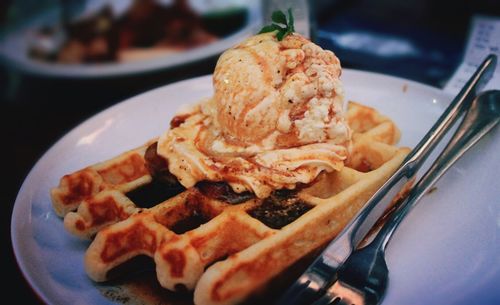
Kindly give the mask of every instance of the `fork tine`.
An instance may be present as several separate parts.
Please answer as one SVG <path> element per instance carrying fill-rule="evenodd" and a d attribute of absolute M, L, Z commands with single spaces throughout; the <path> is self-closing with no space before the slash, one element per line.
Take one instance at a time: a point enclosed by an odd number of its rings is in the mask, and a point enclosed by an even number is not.
<path fill-rule="evenodd" d="M 341 281 L 337 280 L 334 284 L 330 286 L 327 290 L 319 299 L 315 301 L 312 305 L 365 305 L 364 297 L 358 291 L 351 287 L 342 283 Z"/>
<path fill-rule="evenodd" d="M 329 289 L 317 300 L 311 305 L 324 305 L 337 304 L 338 300 L 340 300 L 340 297 L 335 294 L 331 293 L 330 294 L 330 289 Z"/>

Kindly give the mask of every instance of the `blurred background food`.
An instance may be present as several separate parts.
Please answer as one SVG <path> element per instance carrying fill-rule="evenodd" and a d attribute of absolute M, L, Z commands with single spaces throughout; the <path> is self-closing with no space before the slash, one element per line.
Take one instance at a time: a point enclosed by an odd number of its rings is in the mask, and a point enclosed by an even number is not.
<path fill-rule="evenodd" d="M 30 6 L 28 1 L 13 1 L 3 34 L 3 45 L 0 49 L 0 54 L 11 67 L 24 74 L 60 78 L 101 78 L 121 78 L 139 74 L 143 75 L 168 70 L 175 67 L 207 59 L 214 58 L 224 50 L 258 30 L 261 23 L 261 2 L 220 0 L 213 2 L 211 6 L 205 1 L 193 0 L 46 0 Z M 39 7 L 35 12 L 29 13 L 33 7 Z"/>
<path fill-rule="evenodd" d="M 111 5 L 106 5 L 86 16 L 79 16 L 79 18 L 71 18 L 63 9 L 61 22 L 51 25 L 44 25 L 37 29 L 28 49 L 29 56 L 37 59 L 65 63 L 88 63 L 118 61 L 138 60 L 153 56 L 157 56 L 165 52 L 173 52 L 180 51 L 210 43 L 218 39 L 218 35 L 211 31 L 200 15 L 193 11 L 186 0 L 176 0 L 170 5 L 163 5 L 153 0 L 132 1 L 126 11 L 117 16 L 113 12 Z"/>
<path fill-rule="evenodd" d="M 341 61 L 343 67 L 373 71 L 402 77 L 439 87 L 444 85 L 461 61 L 464 52 L 471 18 L 478 14 L 500 16 L 500 0 L 350 0 L 141 0 L 1 0 L 0 5 L 0 101 L 2 109 L 1 129 L 4 133 L 3 139 L 6 180 L 0 199 L 9 206 L 2 219 L 3 226 L 2 236 L 4 243 L 10 245 L 10 217 L 15 198 L 23 180 L 38 158 L 57 140 L 80 122 L 106 108 L 136 94 L 180 80 L 212 73 L 219 54 L 225 49 L 257 31 L 274 7 L 286 8 L 291 5 L 295 10 L 297 31 L 307 35 L 323 48 L 333 50 Z M 35 304 L 39 303 L 24 281 L 9 249 L 7 291 L 22 291 L 12 296 L 20 304 Z"/>

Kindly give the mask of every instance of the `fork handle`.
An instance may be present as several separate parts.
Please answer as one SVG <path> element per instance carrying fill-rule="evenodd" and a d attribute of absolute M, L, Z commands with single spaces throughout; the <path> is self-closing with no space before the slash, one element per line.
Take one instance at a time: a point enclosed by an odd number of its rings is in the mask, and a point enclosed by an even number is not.
<path fill-rule="evenodd" d="M 495 100 L 500 101 L 500 91 L 497 90 L 488 92 L 492 102 L 489 99 L 487 105 L 478 103 L 486 101 L 477 98 L 475 99 L 465 115 L 464 119 L 445 148 L 432 165 L 417 183 L 401 206 L 393 213 L 372 241 L 373 246 L 377 246 L 379 250 L 384 251 L 394 232 L 399 225 L 408 213 L 425 194 L 461 156 L 495 126 L 500 122 L 500 109 L 498 109 L 499 102 L 495 104 Z M 487 109 L 482 111 L 481 109 Z"/>

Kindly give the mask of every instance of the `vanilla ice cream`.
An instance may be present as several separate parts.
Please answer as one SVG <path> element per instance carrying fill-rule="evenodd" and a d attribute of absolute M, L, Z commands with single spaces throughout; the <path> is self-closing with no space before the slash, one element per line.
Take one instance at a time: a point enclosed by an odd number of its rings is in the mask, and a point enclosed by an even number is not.
<path fill-rule="evenodd" d="M 293 189 L 299 183 L 311 183 L 321 171 L 340 170 L 347 155 L 351 134 L 343 116 L 343 93 L 340 79 L 341 69 L 339 61 L 331 51 L 325 50 L 297 34 L 289 35 L 279 42 L 272 32 L 254 36 L 223 53 L 219 59 L 213 76 L 214 96 L 177 115 L 174 126 L 159 138 L 158 153 L 168 161 L 169 171 L 176 176 L 182 185 L 190 187 L 200 180 L 227 181 L 236 192 L 252 191 L 259 197 L 267 197 L 273 190 L 284 188 Z"/>

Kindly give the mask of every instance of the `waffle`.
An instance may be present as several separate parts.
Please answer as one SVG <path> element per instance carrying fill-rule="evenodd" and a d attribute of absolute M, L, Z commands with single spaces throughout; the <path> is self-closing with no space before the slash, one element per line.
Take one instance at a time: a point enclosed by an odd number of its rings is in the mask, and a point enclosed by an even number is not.
<path fill-rule="evenodd" d="M 370 197 L 400 165 L 410 149 L 394 147 L 400 135 L 393 121 L 371 108 L 350 101 L 346 116 L 353 133 L 353 146 L 345 167 L 338 172 L 322 173 L 312 184 L 298 186 L 296 190 L 276 190 L 267 199 L 258 199 L 250 193 L 235 194 L 224 182 L 200 182 L 194 188 L 184 189 L 168 176 L 160 186 L 154 186 L 158 176 L 147 164 L 149 150 L 154 149 L 155 140 L 110 160 L 83 169 L 63 177 L 59 186 L 52 190 L 53 205 L 57 214 L 64 217 L 65 228 L 73 234 L 85 238 L 94 238 L 85 255 L 85 269 L 92 280 L 99 282 L 113 278 L 121 266 L 135 257 L 145 255 L 154 259 L 158 281 L 162 287 L 172 290 L 194 290 L 194 304 L 237 304 L 264 286 L 294 263 L 323 246 L 333 239 Z M 154 194 L 159 189 L 168 193 L 148 198 L 149 202 L 139 204 L 139 193 Z"/>

